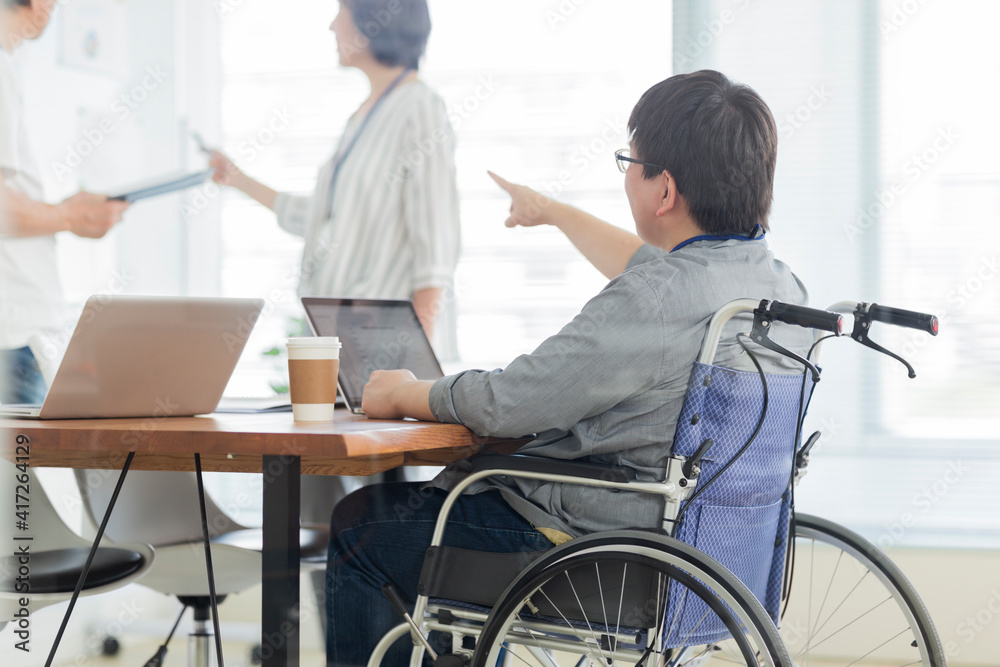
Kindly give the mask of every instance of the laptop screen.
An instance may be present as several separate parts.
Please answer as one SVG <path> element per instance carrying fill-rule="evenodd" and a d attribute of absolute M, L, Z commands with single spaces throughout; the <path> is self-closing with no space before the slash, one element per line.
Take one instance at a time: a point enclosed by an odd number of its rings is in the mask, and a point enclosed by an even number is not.
<path fill-rule="evenodd" d="M 357 299 L 303 297 L 302 302 L 314 334 L 320 336 L 338 336 L 341 342 L 339 380 L 341 391 L 349 407 L 355 411 L 360 411 L 363 388 L 374 370 L 409 369 L 419 380 L 435 380 L 443 377 L 442 369 L 410 302 L 405 300 Z"/>

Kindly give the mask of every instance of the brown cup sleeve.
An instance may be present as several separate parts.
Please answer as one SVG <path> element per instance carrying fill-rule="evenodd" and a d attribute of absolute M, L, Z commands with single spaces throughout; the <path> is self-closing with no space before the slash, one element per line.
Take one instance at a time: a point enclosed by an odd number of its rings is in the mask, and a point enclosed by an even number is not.
<path fill-rule="evenodd" d="M 322 404 L 335 402 L 337 393 L 337 379 L 339 371 L 339 359 L 288 359 L 289 373 L 289 387 L 292 404 Z"/>

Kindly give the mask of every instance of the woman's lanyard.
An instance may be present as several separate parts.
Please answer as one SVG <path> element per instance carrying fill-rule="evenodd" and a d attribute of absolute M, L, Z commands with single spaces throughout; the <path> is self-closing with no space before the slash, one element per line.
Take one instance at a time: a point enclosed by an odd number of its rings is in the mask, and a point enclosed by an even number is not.
<path fill-rule="evenodd" d="M 345 148 L 337 157 L 330 182 L 326 211 L 332 219 L 334 190 L 342 166 L 351 152 L 368 123 L 384 100 L 402 81 L 413 69 L 408 67 L 388 86 L 374 103 Z"/>

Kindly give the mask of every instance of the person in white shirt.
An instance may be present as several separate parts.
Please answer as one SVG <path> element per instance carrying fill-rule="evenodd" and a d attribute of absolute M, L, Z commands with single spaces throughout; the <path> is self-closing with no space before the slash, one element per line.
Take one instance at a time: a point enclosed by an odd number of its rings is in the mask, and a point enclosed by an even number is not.
<path fill-rule="evenodd" d="M 0 403 L 39 403 L 44 398 L 45 386 L 36 360 L 27 345 L 32 333 L 57 333 L 64 325 L 64 303 L 56 262 L 55 234 L 65 231 L 87 238 L 101 238 L 120 220 L 128 204 L 109 200 L 106 196 L 81 192 L 56 205 L 45 204 L 40 172 L 29 147 L 19 89 L 10 54 L 25 41 L 38 38 L 48 24 L 57 0 L 0 0 Z"/>

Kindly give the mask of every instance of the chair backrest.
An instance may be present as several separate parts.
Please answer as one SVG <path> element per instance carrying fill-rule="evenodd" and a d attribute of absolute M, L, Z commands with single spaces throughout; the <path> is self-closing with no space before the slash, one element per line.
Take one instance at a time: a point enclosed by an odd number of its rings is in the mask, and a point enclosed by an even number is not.
<path fill-rule="evenodd" d="M 190 472 L 129 471 L 106 530 L 106 536 L 117 541 L 141 541 L 158 546 L 202 541 L 202 530 L 196 476 Z M 88 517 L 95 525 L 100 523 L 112 496 L 119 475 L 118 471 L 76 470 L 75 475 Z M 245 528 L 220 509 L 206 492 L 206 511 L 210 535 L 214 536 Z"/>
<path fill-rule="evenodd" d="M 20 607 L 20 598 L 30 598 L 32 611 L 68 599 L 73 591 L 91 547 L 91 541 L 80 537 L 66 525 L 30 467 L 19 469 L 10 461 L 0 458 L 0 474 L 5 479 L 14 481 L 12 493 L 23 493 L 28 499 L 24 518 L 0 523 L 0 583 L 0 619 L 8 620 Z M 148 544 L 133 542 L 114 544 L 104 540 L 95 558 L 83 595 L 95 594 L 115 589 L 137 580 L 145 574 L 154 561 L 154 552 Z M 18 554 L 20 549 L 28 549 L 30 554 L 30 596 L 20 591 L 16 577 L 21 576 Z"/>
<path fill-rule="evenodd" d="M 703 492 L 689 500 L 674 536 L 715 558 L 744 582 L 777 622 L 788 528 L 789 493 L 798 424 L 812 390 L 811 376 L 765 374 L 768 395 L 767 412 L 759 432 L 749 447 L 723 474 L 718 474 L 750 438 L 760 418 L 764 396 L 760 374 L 697 363 L 694 368 L 673 445 L 674 453 L 689 458 L 708 438 L 714 442 L 703 459 L 696 489 L 704 487 Z M 693 645 L 719 640 L 729 635 L 716 616 L 698 599 L 677 594 L 668 593 L 667 618 L 677 619 L 667 646 Z"/>

